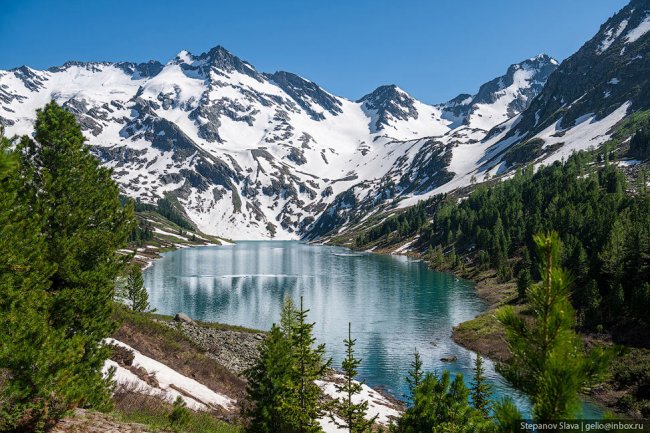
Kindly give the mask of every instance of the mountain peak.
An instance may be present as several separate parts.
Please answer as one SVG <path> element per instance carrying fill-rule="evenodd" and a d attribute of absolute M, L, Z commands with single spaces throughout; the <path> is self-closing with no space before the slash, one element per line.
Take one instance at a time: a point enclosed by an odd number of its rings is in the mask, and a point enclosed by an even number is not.
<path fill-rule="evenodd" d="M 198 56 L 198 60 L 204 60 L 208 61 L 213 64 L 220 65 L 234 65 L 241 62 L 250 66 L 249 63 L 242 60 L 238 57 L 233 54 L 221 45 L 217 45 L 206 52 Z"/>
<path fill-rule="evenodd" d="M 398 98 L 403 95 L 410 98 L 410 96 L 403 90 L 395 84 L 388 84 L 386 85 L 382 85 L 376 88 L 375 90 L 359 99 L 357 102 L 373 101 L 374 102 L 384 100 L 389 100 L 393 99 Z"/>
<path fill-rule="evenodd" d="M 539 133 L 549 126 L 558 122 L 558 128 L 572 128 L 580 118 L 588 114 L 598 121 L 608 116 L 621 107 L 631 103 L 631 110 L 645 110 L 650 106 L 647 95 L 647 90 L 642 83 L 646 83 L 649 69 L 647 55 L 650 44 L 650 0 L 635 0 L 625 6 L 601 25 L 597 33 L 576 52 L 567 58 L 558 67 L 556 72 L 549 77 L 548 83 L 540 94 L 523 114 L 516 128 L 512 130 L 506 138 L 525 131 L 528 137 Z"/>
<path fill-rule="evenodd" d="M 549 64 L 558 65 L 559 63 L 557 60 L 545 53 L 540 53 L 520 63 L 534 63 Z"/>
<path fill-rule="evenodd" d="M 264 74 L 267 78 L 280 87 L 309 114 L 312 119 L 316 120 L 320 120 L 324 119 L 324 114 L 318 110 L 318 107 L 334 115 L 341 113 L 341 102 L 336 98 L 324 90 L 315 83 L 300 76 L 286 71 L 277 71 L 272 74 Z"/>
<path fill-rule="evenodd" d="M 541 54 L 518 63 L 512 64 L 503 76 L 498 77 L 482 85 L 473 100 L 473 104 L 482 103 L 493 103 L 501 96 L 505 89 L 515 86 L 522 89 L 526 88 L 530 89 L 534 87 L 534 94 L 538 94 L 550 75 L 558 67 L 558 62 L 546 54 Z M 522 106 L 515 111 L 521 111 L 526 108 Z"/>
<path fill-rule="evenodd" d="M 254 78 L 259 81 L 263 79 L 251 64 L 241 59 L 233 54 L 221 45 L 217 45 L 206 52 L 201 53 L 200 55 L 196 56 L 186 50 L 179 52 L 173 61 L 177 63 L 185 70 L 199 71 L 204 75 L 208 75 L 211 69 L 216 69 L 223 73 L 229 73 L 236 71 Z"/>
<path fill-rule="evenodd" d="M 483 84 L 475 95 L 461 94 L 440 106 L 443 110 L 443 118 L 452 121 L 453 125 L 465 124 L 484 130 L 489 130 L 504 121 L 525 110 L 531 102 L 541 91 L 551 73 L 558 67 L 559 63 L 549 55 L 542 53 L 509 66 L 505 74 Z M 485 107 L 496 103 L 502 108 L 496 112 L 490 108 L 483 112 Z"/>
<path fill-rule="evenodd" d="M 396 85 L 390 84 L 380 86 L 371 93 L 366 95 L 357 101 L 362 103 L 363 109 L 371 114 L 374 121 L 372 127 L 375 133 L 390 124 L 390 119 L 406 120 L 418 118 L 418 112 L 414 105 L 416 100 Z"/>

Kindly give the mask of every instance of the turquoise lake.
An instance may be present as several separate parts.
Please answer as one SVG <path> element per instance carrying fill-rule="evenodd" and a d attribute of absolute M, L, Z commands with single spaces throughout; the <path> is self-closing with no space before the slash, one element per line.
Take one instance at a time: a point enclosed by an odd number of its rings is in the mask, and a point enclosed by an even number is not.
<path fill-rule="evenodd" d="M 204 321 L 213 321 L 267 330 L 278 320 L 283 300 L 287 295 L 298 301 L 302 295 L 311 321 L 316 322 L 315 335 L 319 342 L 324 342 L 336 368 L 340 364 L 344 349 L 343 340 L 347 335 L 348 322 L 352 323 L 353 338 L 357 339 L 356 352 L 363 360 L 359 376 L 371 386 L 380 387 L 402 399 L 406 390 L 405 376 L 416 348 L 421 353 L 426 370 L 439 372 L 444 369 L 463 374 L 468 382 L 472 374 L 473 353 L 455 344 L 451 338 L 452 327 L 474 317 L 485 309 L 485 303 L 477 297 L 473 284 L 449 274 L 432 271 L 422 262 L 404 257 L 355 252 L 339 247 L 312 245 L 291 241 L 243 241 L 231 246 L 186 248 L 166 253 L 144 272 L 145 284 L 149 293 L 151 306 L 163 314 L 187 313 L 192 318 Z M 486 361 L 487 376 L 494 386 L 496 397 L 510 395 L 525 413 L 529 412 L 528 399 L 508 385 L 495 371 L 492 362 Z M 583 416 L 591 418 L 601 412 L 591 405 L 585 405 Z M 441 357 L 456 357 L 456 362 L 442 362 Z"/>

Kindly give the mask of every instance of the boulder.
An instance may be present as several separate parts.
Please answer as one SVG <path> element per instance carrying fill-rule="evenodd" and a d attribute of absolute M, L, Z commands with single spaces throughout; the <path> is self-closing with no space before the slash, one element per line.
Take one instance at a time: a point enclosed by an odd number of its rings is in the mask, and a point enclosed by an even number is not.
<path fill-rule="evenodd" d="M 190 324 L 194 324 L 194 322 L 187 314 L 183 313 L 177 313 L 174 318 L 174 321 Z"/>

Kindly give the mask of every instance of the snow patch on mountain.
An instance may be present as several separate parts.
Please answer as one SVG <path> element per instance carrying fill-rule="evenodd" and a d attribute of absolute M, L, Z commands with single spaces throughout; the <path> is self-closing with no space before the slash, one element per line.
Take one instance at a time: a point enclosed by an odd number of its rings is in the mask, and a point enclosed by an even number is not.
<path fill-rule="evenodd" d="M 176 398 L 180 397 L 184 400 L 188 407 L 194 410 L 208 410 L 218 407 L 231 411 L 235 408 L 236 400 L 224 395 L 213 391 L 204 385 L 151 358 L 144 355 L 130 346 L 117 340 L 107 339 L 105 343 L 122 347 L 132 352 L 134 357 L 132 363 L 133 368 L 142 368 L 146 373 L 154 376 L 158 385 L 157 387 L 150 385 L 132 372 L 111 360 L 107 360 L 103 369 L 105 375 L 112 369 L 116 372 L 114 378 L 118 385 L 126 386 L 135 392 L 160 398 L 170 403 L 174 402 Z"/>
<path fill-rule="evenodd" d="M 605 36 L 596 50 L 596 54 L 600 55 L 609 48 L 612 44 L 624 31 L 628 24 L 628 20 L 624 18 L 618 25 L 615 29 L 610 28 L 605 31 Z"/>
<path fill-rule="evenodd" d="M 405 196 L 422 197 L 469 170 L 458 161 L 469 155 L 479 155 L 484 145 L 479 145 L 490 129 L 522 112 L 539 92 L 549 74 L 558 66 L 549 56 L 541 55 L 511 66 L 505 75 L 481 86 L 477 95 L 462 95 L 445 104 L 431 105 L 420 102 L 396 85 L 381 86 L 356 102 L 330 94 L 312 81 L 288 72 L 262 73 L 220 46 L 198 56 L 184 50 L 164 65 L 157 62 L 136 63 L 69 63 L 42 71 L 24 67 L 0 72 L 0 120 L 8 134 L 32 134 L 35 111 L 53 99 L 75 115 L 96 156 L 111 169 L 123 193 L 149 203 L 163 196 L 172 196 L 202 232 L 233 239 L 295 239 L 310 233 L 315 226 L 332 227 L 345 221 L 350 210 L 361 219 L 384 203 Z M 334 218 L 328 222 L 319 221 L 324 214 Z"/>
<path fill-rule="evenodd" d="M 577 120 L 574 127 L 567 130 L 560 128 L 561 121 L 556 122 L 534 137 L 544 140 L 542 148 L 545 149 L 551 148 L 555 145 L 560 145 L 559 150 L 555 151 L 552 155 L 543 160 L 543 164 L 549 164 L 553 162 L 568 158 L 571 154 L 581 150 L 595 149 L 611 138 L 612 128 L 626 116 L 632 103 L 629 101 L 619 107 L 606 117 L 598 121 L 593 113 L 587 114 Z"/>
<path fill-rule="evenodd" d="M 641 22 L 638 26 L 628 32 L 625 38 L 627 44 L 632 43 L 638 40 L 650 30 L 650 15 L 647 15 Z"/>

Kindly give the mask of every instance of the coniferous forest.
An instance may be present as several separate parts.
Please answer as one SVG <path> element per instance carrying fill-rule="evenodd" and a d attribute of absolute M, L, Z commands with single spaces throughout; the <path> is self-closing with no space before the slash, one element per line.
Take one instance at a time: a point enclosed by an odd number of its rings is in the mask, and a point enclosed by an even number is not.
<path fill-rule="evenodd" d="M 531 258 L 534 234 L 556 230 L 564 247 L 560 263 L 570 271 L 574 290 L 571 301 L 577 310 L 579 325 L 591 329 L 610 329 L 614 327 L 647 326 L 647 312 L 650 307 L 650 196 L 647 186 L 647 173 L 640 172 L 635 182 L 628 180 L 620 168 L 605 161 L 603 155 L 581 153 L 573 155 L 564 163 L 558 162 L 534 172 L 531 166 L 518 171 L 513 178 L 491 186 L 480 186 L 459 203 L 451 198 L 436 196 L 388 219 L 381 224 L 356 237 L 356 245 L 362 246 L 372 242 L 393 242 L 410 235 L 419 234 L 418 242 L 428 250 L 428 258 L 434 267 L 460 268 L 467 266 L 496 269 L 505 282 L 518 276 L 525 287 L 531 279 L 537 280 L 541 277 Z M 645 128 L 637 133 L 643 138 Z"/>

